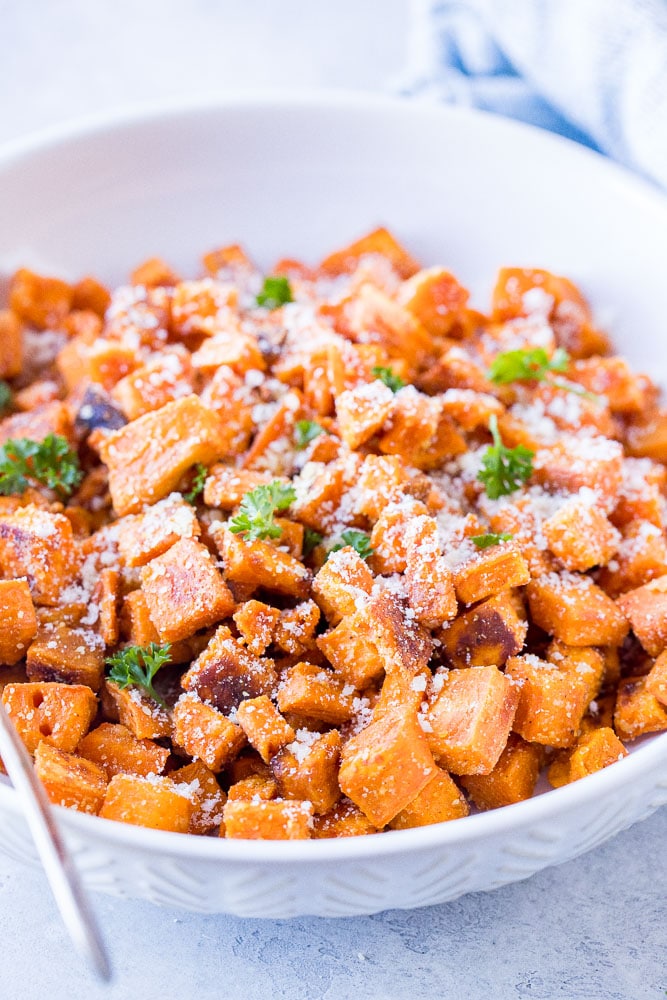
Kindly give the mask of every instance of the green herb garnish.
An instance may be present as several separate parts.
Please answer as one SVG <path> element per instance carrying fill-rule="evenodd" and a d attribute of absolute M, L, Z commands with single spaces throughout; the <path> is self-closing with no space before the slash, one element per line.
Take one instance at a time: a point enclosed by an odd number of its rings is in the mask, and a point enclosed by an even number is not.
<path fill-rule="evenodd" d="M 151 642 L 147 647 L 131 646 L 121 650 L 104 660 L 112 668 L 107 676 L 122 689 L 132 686 L 137 686 L 143 689 L 151 698 L 166 709 L 165 701 L 158 695 L 153 686 L 153 678 L 160 668 L 170 661 L 170 644 L 159 645 Z"/>
<path fill-rule="evenodd" d="M 323 535 L 313 529 L 306 527 L 304 531 L 303 548 L 303 552 L 304 558 L 312 554 L 313 550 L 323 541 Z"/>
<path fill-rule="evenodd" d="M 201 463 L 197 463 L 194 468 L 194 474 L 190 490 L 183 495 L 185 500 L 193 506 L 203 492 L 205 482 L 208 476 L 208 467 Z"/>
<path fill-rule="evenodd" d="M 406 385 L 406 382 L 389 367 L 375 366 L 372 369 L 372 373 L 375 378 L 380 380 L 395 393 Z"/>
<path fill-rule="evenodd" d="M 13 393 L 11 388 L 6 381 L 0 380 L 0 415 L 4 415 L 12 409 L 13 401 Z"/>
<path fill-rule="evenodd" d="M 297 450 L 302 450 L 306 448 L 309 443 L 323 433 L 326 433 L 325 429 L 317 422 L 308 420 L 298 420 L 295 426 L 294 439 Z"/>
<path fill-rule="evenodd" d="M 50 433 L 40 442 L 28 438 L 10 439 L 0 446 L 0 495 L 19 494 L 26 490 L 31 483 L 36 483 L 56 491 L 62 499 L 66 499 L 81 481 L 83 473 L 80 469 L 78 457 L 64 437 Z"/>
<path fill-rule="evenodd" d="M 374 551 L 370 544 L 370 538 L 365 532 L 354 529 L 347 529 L 341 533 L 341 542 L 334 545 L 329 549 L 329 554 L 340 550 L 347 546 L 351 546 L 363 559 L 367 559 L 372 555 Z"/>
<path fill-rule="evenodd" d="M 482 466 L 477 477 L 484 485 L 487 496 L 492 500 L 513 492 L 531 476 L 534 452 L 521 445 L 511 450 L 503 445 L 498 429 L 497 417 L 492 415 L 489 422 L 489 427 L 495 444 L 488 447 L 482 458 Z"/>
<path fill-rule="evenodd" d="M 294 301 L 293 298 L 290 284 L 287 278 L 283 276 L 269 276 L 264 279 L 262 290 L 258 294 L 256 298 L 257 304 L 271 310 L 276 309 L 285 304 Z"/>
<path fill-rule="evenodd" d="M 287 509 L 296 498 L 296 493 L 293 487 L 274 479 L 272 483 L 260 486 L 245 494 L 241 502 L 238 514 L 230 521 L 230 530 L 236 534 L 244 534 L 247 541 L 270 538 L 279 538 L 282 534 L 282 528 L 274 522 L 273 516 L 275 512 Z"/>
<path fill-rule="evenodd" d="M 544 348 L 535 348 L 514 350 L 501 353 L 495 357 L 487 374 L 490 380 L 497 385 L 509 384 L 517 381 L 540 382 L 547 381 L 555 387 L 584 397 L 600 403 L 600 397 L 567 380 L 546 377 L 551 373 L 561 373 L 566 371 L 570 358 L 567 352 L 562 348 L 557 348 L 550 359 Z"/>
<path fill-rule="evenodd" d="M 512 540 L 513 536 L 510 532 L 505 532 L 503 533 L 486 533 L 475 536 L 471 536 L 471 540 L 477 548 L 484 549 L 501 544 L 499 543 Z"/>

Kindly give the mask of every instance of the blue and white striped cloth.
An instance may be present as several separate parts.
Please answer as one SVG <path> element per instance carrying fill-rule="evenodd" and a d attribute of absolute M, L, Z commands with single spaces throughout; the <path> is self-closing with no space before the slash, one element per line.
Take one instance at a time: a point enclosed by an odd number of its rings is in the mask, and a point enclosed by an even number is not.
<path fill-rule="evenodd" d="M 408 66 L 399 86 L 401 93 L 481 107 L 553 130 L 595 148 L 667 188 L 667 0 L 414 0 Z"/>

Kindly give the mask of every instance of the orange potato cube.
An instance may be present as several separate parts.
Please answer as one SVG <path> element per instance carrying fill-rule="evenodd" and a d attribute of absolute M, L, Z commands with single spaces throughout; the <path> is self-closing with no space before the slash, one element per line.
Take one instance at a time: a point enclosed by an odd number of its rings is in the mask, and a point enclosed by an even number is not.
<path fill-rule="evenodd" d="M 243 468 L 248 469 L 269 470 L 276 476 L 284 475 L 290 471 L 292 462 L 291 445 L 297 421 L 301 414 L 301 396 L 294 390 L 284 396 L 277 410 L 260 429 L 243 459 Z"/>
<path fill-rule="evenodd" d="M 104 438 L 100 445 L 100 454 L 109 471 L 109 487 L 116 513 L 120 516 L 139 512 L 145 503 L 152 503 L 166 496 L 176 488 L 183 474 L 198 462 L 208 466 L 225 456 L 227 448 L 225 427 L 218 415 L 202 404 L 198 396 L 190 395 L 166 404 L 161 409 L 147 413 Z"/>
<path fill-rule="evenodd" d="M 317 839 L 367 835 L 377 833 L 377 829 L 357 806 L 344 796 L 327 813 L 320 815 L 315 815 L 313 822 L 314 826 L 312 837 Z"/>
<path fill-rule="evenodd" d="M 171 780 L 178 784 L 189 786 L 194 808 L 190 821 L 189 832 L 195 834 L 207 834 L 220 826 L 223 816 L 223 811 L 227 798 L 225 793 L 218 783 L 216 776 L 200 761 L 196 760 L 189 764 L 171 772 L 169 776 Z"/>
<path fill-rule="evenodd" d="M 116 683 L 107 679 L 104 683 L 105 693 L 110 697 L 116 708 L 119 722 L 128 729 L 138 739 L 158 739 L 171 736 L 172 725 L 169 713 L 137 686 L 133 686 L 121 689 Z"/>
<path fill-rule="evenodd" d="M 458 600 L 466 604 L 472 604 L 511 588 L 522 586 L 530 581 L 530 573 L 528 565 L 518 544 L 514 541 L 507 541 L 477 552 L 469 559 L 455 567 L 453 571 L 454 585 Z"/>
<path fill-rule="evenodd" d="M 406 556 L 405 582 L 407 598 L 418 622 L 429 628 L 439 627 L 456 616 L 458 608 L 452 573 L 442 556 L 437 523 L 433 517 L 421 516 L 412 519 L 405 532 Z"/>
<path fill-rule="evenodd" d="M 30 646 L 27 653 L 26 667 L 28 676 L 31 681 L 58 681 L 68 684 L 83 684 L 97 691 L 102 683 L 104 668 L 104 645 L 102 639 L 89 629 L 79 627 L 71 628 L 62 623 L 43 628 L 39 636 Z"/>
<path fill-rule="evenodd" d="M 419 270 L 419 265 L 397 241 L 386 228 L 380 227 L 346 247 L 327 256 L 321 263 L 319 268 L 322 273 L 334 275 L 353 273 L 364 256 L 375 254 L 387 259 L 402 278 L 409 278 Z"/>
<path fill-rule="evenodd" d="M 622 536 L 600 509 L 577 496 L 568 501 L 553 515 L 542 523 L 542 532 L 551 550 L 568 570 L 583 572 L 595 566 L 602 566 L 608 563 L 618 548 Z"/>
<path fill-rule="evenodd" d="M 488 774 L 468 775 L 461 779 L 461 783 L 475 804 L 480 809 L 493 809 L 525 800 L 532 796 L 537 782 L 542 761 L 542 748 L 534 743 L 528 743 L 515 734 L 511 733 L 506 746 L 493 769 Z"/>
<path fill-rule="evenodd" d="M 434 775 L 413 800 L 393 818 L 389 824 L 391 829 L 406 829 L 449 821 L 468 815 L 469 809 L 465 798 L 456 784 L 446 771 L 437 767 Z"/>
<path fill-rule="evenodd" d="M 428 741 L 436 761 L 453 774 L 488 774 L 496 764 L 507 742 L 519 700 L 519 692 L 510 679 L 493 666 L 483 666 L 451 671 L 443 677 L 443 681 L 426 715 Z"/>
<path fill-rule="evenodd" d="M 13 665 L 24 656 L 28 646 L 37 633 L 37 619 L 28 583 L 24 578 L 19 580 L 0 580 L 0 664 Z"/>
<path fill-rule="evenodd" d="M 70 407 L 65 403 L 59 400 L 39 404 L 28 412 L 15 413 L 0 422 L 0 439 L 3 443 L 10 439 L 28 438 L 37 441 L 42 441 L 50 434 L 58 435 L 66 438 L 71 445 L 75 445 L 75 438 Z"/>
<path fill-rule="evenodd" d="M 236 757 L 246 742 L 244 732 L 214 707 L 201 701 L 195 693 L 189 692 L 180 697 L 174 708 L 173 715 L 173 740 L 192 757 L 199 759 L 213 772 L 219 772 L 228 763 Z"/>
<path fill-rule="evenodd" d="M 647 458 L 662 463 L 667 462 L 667 409 L 657 408 L 631 424 L 627 427 L 625 444 L 629 455 L 639 458 Z"/>
<path fill-rule="evenodd" d="M 312 822 L 312 804 L 304 801 L 300 802 L 285 800 L 256 801 L 252 800 L 236 800 L 228 799 L 224 809 L 224 835 L 228 838 L 241 839 L 292 840 L 310 838 Z"/>
<path fill-rule="evenodd" d="M 223 625 L 218 628 L 206 647 L 193 663 L 181 681 L 183 689 L 197 693 L 202 700 L 208 702 L 224 713 L 228 713 L 239 706 L 244 699 L 273 694 L 277 683 L 277 677 L 272 660 L 256 656 L 233 636 L 229 628 Z"/>
<path fill-rule="evenodd" d="M 371 455 L 365 457 L 357 475 L 356 490 L 358 497 L 356 508 L 357 512 L 375 522 L 389 504 L 409 504 L 411 499 L 404 499 L 409 480 L 403 461 L 397 455 Z"/>
<path fill-rule="evenodd" d="M 291 555 L 278 549 L 273 545 L 261 540 L 246 541 L 223 526 L 215 532 L 215 541 L 221 553 L 224 562 L 226 578 L 231 582 L 251 585 L 255 588 L 261 587 L 300 598 L 308 597 L 311 576 L 309 570 L 298 560 Z"/>
<path fill-rule="evenodd" d="M 569 434 L 550 447 L 540 449 L 536 452 L 533 462 L 533 480 L 551 490 L 575 493 L 585 486 L 597 492 L 600 506 L 607 512 L 613 510 L 623 477 L 623 446 L 618 442 L 601 436 L 589 437 L 579 437 Z"/>
<path fill-rule="evenodd" d="M 361 603 L 362 607 L 373 586 L 373 577 L 366 563 L 351 546 L 346 546 L 340 550 L 331 553 L 326 562 L 319 570 L 313 582 L 313 595 L 330 625 L 337 625 L 345 616 L 354 614 Z"/>
<path fill-rule="evenodd" d="M 612 597 L 616 597 L 627 591 L 637 589 L 653 579 L 667 574 L 667 541 L 664 528 L 646 520 L 628 522 L 622 529 L 622 539 L 613 560 L 597 574 L 597 583 Z"/>
<path fill-rule="evenodd" d="M 60 279 L 39 275 L 23 267 L 15 273 L 11 282 L 9 303 L 12 310 L 23 322 L 42 330 L 47 328 L 58 329 L 61 325 L 72 306 L 73 292 L 72 287 Z"/>
<path fill-rule="evenodd" d="M 232 614 L 236 606 L 234 598 L 215 565 L 209 550 L 202 544 L 188 538 L 182 538 L 166 552 L 152 560 L 141 569 L 142 588 L 151 616 L 161 640 L 169 642 L 188 638 L 198 630 L 210 626 Z"/>
<path fill-rule="evenodd" d="M 340 788 L 362 811 L 375 826 L 383 828 L 412 802 L 436 774 L 436 766 L 424 732 L 418 722 L 415 714 L 398 708 L 373 721 L 346 743 L 342 750 L 339 777 Z"/>
<path fill-rule="evenodd" d="M 651 669 L 646 677 L 646 690 L 651 694 L 663 705 L 667 708 L 667 653 L 662 653 L 655 661 Z"/>
<path fill-rule="evenodd" d="M 140 285 L 145 287 L 168 286 L 172 286 L 178 284 L 179 278 L 164 260 L 158 257 L 152 257 L 145 261 L 133 270 L 130 276 L 130 283 L 133 285 Z"/>
<path fill-rule="evenodd" d="M 437 267 L 432 267 L 420 271 L 404 282 L 399 291 L 399 301 L 432 335 L 443 337 L 450 335 L 459 322 L 468 302 L 469 293 L 448 270 Z"/>
<path fill-rule="evenodd" d="M 142 566 L 151 560 L 161 555 L 181 538 L 198 539 L 200 532 L 200 528 L 193 507 L 176 494 L 156 503 L 141 514 L 127 516 L 117 522 L 119 553 L 127 566 Z"/>
<path fill-rule="evenodd" d="M 184 833 L 188 832 L 195 807 L 188 787 L 167 778 L 155 775 L 144 777 L 132 774 L 116 774 L 110 781 L 100 813 L 104 818 L 155 829 Z"/>
<path fill-rule="evenodd" d="M 585 712 L 590 701 L 590 680 L 570 669 L 560 669 L 558 664 L 549 663 L 532 654 L 511 658 L 506 664 L 506 676 L 515 682 L 519 696 L 513 728 L 525 740 L 555 747 L 567 747 L 573 744 L 577 736 Z"/>
<path fill-rule="evenodd" d="M 75 749 L 78 755 L 100 766 L 111 779 L 115 774 L 125 773 L 143 776 L 162 773 L 170 754 L 168 750 L 149 739 L 138 739 L 122 724 L 102 723 L 81 739 Z"/>
<path fill-rule="evenodd" d="M 276 780 L 280 796 L 287 799 L 311 801 L 315 815 L 324 814 L 334 807 L 341 794 L 338 782 L 338 772 L 341 744 L 340 734 L 334 729 L 323 735 L 300 729 L 295 741 L 281 748 L 271 761 L 271 768 Z"/>
<path fill-rule="evenodd" d="M 72 752 L 89 728 L 97 712 L 97 700 L 92 690 L 87 686 L 56 683 L 19 683 L 6 685 L 2 693 L 2 701 L 18 733 L 32 755 L 41 741 L 66 752 Z"/>
<path fill-rule="evenodd" d="M 80 550 L 74 538 L 71 523 L 64 515 L 43 510 L 31 503 L 10 513 L 0 515 L 0 566 L 5 577 L 26 578 L 35 603 L 50 605 L 59 603 L 62 591 L 76 578 L 81 560 Z"/>
<path fill-rule="evenodd" d="M 626 359 L 618 356 L 610 357 L 596 356 L 573 362 L 568 371 L 568 378 L 582 386 L 588 391 L 600 396 L 604 396 L 611 411 L 615 413 L 631 413 L 644 410 L 647 404 L 645 379 L 633 373 Z"/>
<path fill-rule="evenodd" d="M 587 698 L 589 703 L 596 698 L 607 675 L 605 656 L 601 650 L 591 647 L 571 647 L 555 639 L 550 644 L 546 652 L 546 659 L 557 666 L 560 671 L 571 673 L 586 683 L 587 689 Z"/>
<path fill-rule="evenodd" d="M 314 601 L 305 601 L 298 604 L 293 608 L 281 611 L 275 634 L 275 644 L 282 652 L 294 656 L 302 656 L 315 650 L 315 632 L 320 619 L 320 609 Z"/>
<path fill-rule="evenodd" d="M 517 654 L 523 646 L 528 626 L 523 613 L 519 614 L 516 606 L 522 602 L 516 600 L 511 591 L 505 591 L 486 600 L 461 613 L 456 619 L 448 623 L 438 634 L 449 665 L 458 668 L 473 666 L 503 665 L 509 657 Z"/>
<path fill-rule="evenodd" d="M 89 310 L 103 318 L 110 303 L 111 297 L 106 287 L 92 276 L 86 276 L 77 282 L 73 287 L 72 310 Z"/>
<path fill-rule="evenodd" d="M 401 573 L 405 571 L 407 563 L 407 551 L 406 536 L 407 528 L 413 518 L 428 513 L 425 505 L 411 496 L 405 496 L 397 502 L 388 503 L 379 513 L 370 537 L 370 543 L 373 550 L 371 564 L 375 572 L 382 574 Z"/>
<path fill-rule="evenodd" d="M 262 656 L 273 642 L 281 613 L 278 609 L 256 600 L 250 600 L 241 605 L 233 615 L 233 619 L 250 652 L 256 656 Z"/>
<path fill-rule="evenodd" d="M 205 483 L 203 497 L 204 503 L 210 507 L 231 511 L 239 505 L 246 493 L 250 492 L 260 485 L 265 485 L 273 481 L 275 477 L 269 472 L 263 472 L 247 469 L 239 469 L 234 466 L 216 464 L 210 470 Z"/>
<path fill-rule="evenodd" d="M 589 577 L 567 572 L 549 573 L 530 581 L 526 589 L 531 615 L 535 623 L 545 631 L 571 646 L 620 646 L 630 628 L 625 612 L 619 601 L 618 605 L 599 588 Z"/>
<path fill-rule="evenodd" d="M 380 380 L 376 380 L 345 391 L 337 397 L 335 404 L 339 431 L 344 442 L 352 450 L 356 450 L 380 430 L 392 412 L 394 405 L 394 392 Z"/>
<path fill-rule="evenodd" d="M 658 656 L 667 646 L 667 575 L 663 575 L 639 588 L 622 595 L 616 602 L 621 614 L 629 620 L 632 630 L 643 647 L 650 656 Z"/>
<path fill-rule="evenodd" d="M 641 677 L 628 677 L 621 680 L 618 686 L 613 722 L 615 730 L 621 740 L 631 740 L 648 733 L 667 730 L 667 707 L 657 699 L 649 688 L 648 677 Z"/>
<path fill-rule="evenodd" d="M 282 677 L 277 693 L 278 705 L 282 713 L 294 713 L 336 725 L 348 721 L 353 713 L 354 689 L 351 684 L 347 684 L 332 671 L 306 662 L 300 662 L 289 668 Z"/>
<path fill-rule="evenodd" d="M 278 791 L 277 784 L 270 774 L 267 769 L 268 774 L 249 774 L 230 785 L 228 799 L 233 800 L 255 801 L 259 799 L 267 801 L 277 798 Z"/>
<path fill-rule="evenodd" d="M 237 710 L 236 717 L 238 724 L 245 734 L 251 746 L 258 751 L 263 761 L 268 764 L 272 757 L 284 746 L 294 740 L 295 732 L 265 694 L 256 698 L 243 700 Z"/>
<path fill-rule="evenodd" d="M 0 310 L 0 378 L 4 379 L 14 377 L 20 374 L 23 366 L 23 336 L 22 325 L 17 315 L 9 310 Z"/>
<path fill-rule="evenodd" d="M 35 753 L 35 770 L 53 804 L 75 809 L 84 813 L 96 814 L 100 811 L 105 795 L 108 782 L 106 774 L 102 769 L 90 761 L 58 749 L 43 741 L 38 744 Z"/>
<path fill-rule="evenodd" d="M 559 787 L 594 773 L 627 756 L 627 751 L 612 729 L 607 727 L 598 727 L 580 736 L 572 750 L 561 758 L 557 758 L 548 769 L 548 778 L 553 787 Z"/>
<path fill-rule="evenodd" d="M 456 456 L 468 450 L 465 441 L 456 429 L 454 423 L 444 414 L 441 400 L 437 397 L 430 397 L 418 392 L 413 386 L 407 386 L 394 395 L 394 409 L 389 427 L 378 443 L 379 450 L 386 455 L 398 455 L 408 464 L 420 469 L 431 469 L 440 466 L 445 458 Z"/>
<path fill-rule="evenodd" d="M 152 642 L 160 644 L 160 638 L 151 618 L 145 595 L 141 589 L 131 592 L 124 597 L 120 618 L 121 632 L 130 645 L 147 646 Z"/>
<path fill-rule="evenodd" d="M 101 570 L 91 598 L 91 605 L 99 608 L 98 626 L 99 634 L 104 643 L 108 646 L 117 645 L 119 638 L 119 623 L 118 606 L 120 591 L 120 575 L 117 569 L 108 568 Z"/>

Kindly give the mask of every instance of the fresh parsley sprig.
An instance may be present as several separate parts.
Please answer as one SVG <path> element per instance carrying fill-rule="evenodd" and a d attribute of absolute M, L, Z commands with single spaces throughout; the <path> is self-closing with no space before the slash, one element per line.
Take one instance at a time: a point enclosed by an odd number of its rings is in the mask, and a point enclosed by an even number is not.
<path fill-rule="evenodd" d="M 208 476 L 208 467 L 201 463 L 197 463 L 194 468 L 194 475 L 192 481 L 190 490 L 183 495 L 185 500 L 192 505 L 196 503 L 203 491 L 206 480 Z"/>
<path fill-rule="evenodd" d="M 256 297 L 256 300 L 258 305 L 271 310 L 276 309 L 283 305 L 294 301 L 290 284 L 287 278 L 283 276 L 267 276 L 264 280 L 263 287 Z"/>
<path fill-rule="evenodd" d="M 372 373 L 375 378 L 380 380 L 395 393 L 405 386 L 407 383 L 389 367 L 375 366 L 372 369 Z"/>
<path fill-rule="evenodd" d="M 305 526 L 304 532 L 303 549 L 303 555 L 306 559 L 323 540 L 323 535 L 315 530 Z"/>
<path fill-rule="evenodd" d="M 12 409 L 13 401 L 13 393 L 11 388 L 7 382 L 3 380 L 0 380 L 0 416 L 4 416 L 6 414 Z"/>
<path fill-rule="evenodd" d="M 547 381 L 555 387 L 581 396 L 600 403 L 600 397 L 567 380 L 546 377 L 552 373 L 562 373 L 566 371 L 570 360 L 568 353 L 562 348 L 557 348 L 550 359 L 544 348 L 519 349 L 500 353 L 494 359 L 488 371 L 488 378 L 496 385 L 510 384 L 516 381 L 539 382 Z"/>
<path fill-rule="evenodd" d="M 167 705 L 153 687 L 153 679 L 158 671 L 170 660 L 170 644 L 159 645 L 151 642 L 147 647 L 133 646 L 120 650 L 105 660 L 106 664 L 112 668 L 107 677 L 122 689 L 132 686 L 137 686 L 143 689 L 151 698 L 165 709 Z"/>
<path fill-rule="evenodd" d="M 307 420 L 300 420 L 295 423 L 294 439 L 297 450 L 302 450 L 306 448 L 308 444 L 322 434 L 326 433 L 325 428 L 315 421 Z"/>
<path fill-rule="evenodd" d="M 60 435 L 48 434 L 41 442 L 26 438 L 10 439 L 0 446 L 0 494 L 7 495 L 23 493 L 31 484 L 36 483 L 54 490 L 62 499 L 66 499 L 80 483 L 83 474 L 79 466 L 78 455 L 71 449 L 67 440 Z"/>
<path fill-rule="evenodd" d="M 340 550 L 347 546 L 351 546 L 360 555 L 362 559 L 367 559 L 372 555 L 374 551 L 370 543 L 370 538 L 365 532 L 354 529 L 347 529 L 341 533 L 341 542 L 334 544 L 329 550 L 329 554 Z"/>
<path fill-rule="evenodd" d="M 498 428 L 497 418 L 495 414 L 490 417 L 489 426 L 494 443 L 488 447 L 482 458 L 482 466 L 477 477 L 484 485 L 487 496 L 492 500 L 513 492 L 531 476 L 534 452 L 521 445 L 511 449 L 503 445 Z"/>
<path fill-rule="evenodd" d="M 292 485 L 281 483 L 278 479 L 273 482 L 257 487 L 243 496 L 238 513 L 230 522 L 230 530 L 236 534 L 243 534 L 247 541 L 270 538 L 279 538 L 282 534 L 282 528 L 274 522 L 274 513 L 288 508 L 296 498 L 296 492 Z"/>
<path fill-rule="evenodd" d="M 501 533 L 488 533 L 472 536 L 470 539 L 477 548 L 484 549 L 497 545 L 503 542 L 510 541 L 513 537 L 512 533 L 506 532 Z"/>

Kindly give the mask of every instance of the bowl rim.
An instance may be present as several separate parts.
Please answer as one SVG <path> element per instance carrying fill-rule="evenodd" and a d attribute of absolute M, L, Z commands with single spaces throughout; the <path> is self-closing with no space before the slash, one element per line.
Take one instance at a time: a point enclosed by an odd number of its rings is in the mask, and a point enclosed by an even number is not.
<path fill-rule="evenodd" d="M 548 791 L 518 803 L 438 824 L 368 836 L 295 841 L 237 840 L 160 831 L 109 820 L 56 806 L 63 827 L 95 842 L 101 840 L 143 851 L 150 850 L 173 857 L 259 864 L 317 864 L 341 860 L 358 861 L 432 849 L 464 848 L 509 831 L 516 832 L 575 809 L 586 802 L 606 800 L 613 790 L 622 791 L 643 774 L 667 762 L 667 733 L 654 735 L 625 758 L 600 771 L 568 785 Z M 418 116 L 494 131 L 506 140 L 518 140 L 529 146 L 551 146 L 554 152 L 604 174 L 609 185 L 622 188 L 623 198 L 639 199 L 663 216 L 667 226 L 667 197 L 650 182 L 595 151 L 554 133 L 487 111 L 410 98 L 379 95 L 365 92 L 321 90 L 311 93 L 274 89 L 221 93 L 212 98 L 138 104 L 98 114 L 80 116 L 0 143 L 0 173 L 20 167 L 21 162 L 78 142 L 146 126 L 170 126 L 178 120 L 221 115 L 241 111 L 327 111 L 368 116 L 382 112 L 414 118 Z M 20 803 L 7 779 L 0 777 L 0 809 L 21 813 Z"/>

